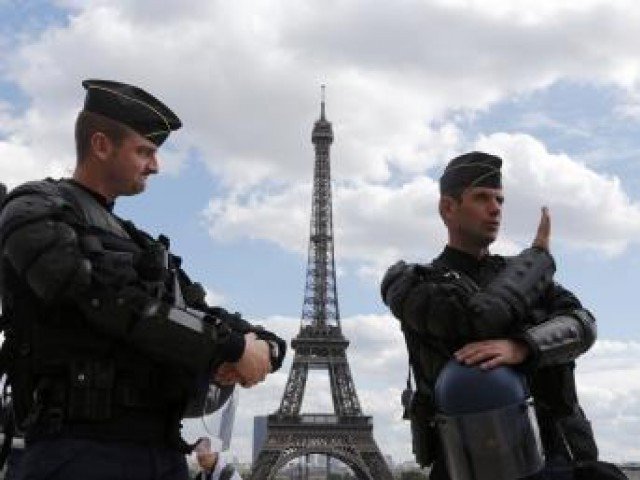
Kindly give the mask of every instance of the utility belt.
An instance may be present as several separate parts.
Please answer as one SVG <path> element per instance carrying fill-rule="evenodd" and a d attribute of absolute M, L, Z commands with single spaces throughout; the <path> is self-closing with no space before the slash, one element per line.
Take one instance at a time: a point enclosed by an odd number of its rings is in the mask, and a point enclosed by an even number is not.
<path fill-rule="evenodd" d="M 128 441 L 170 445 L 179 439 L 179 423 L 184 406 L 181 402 L 169 401 L 156 386 L 141 386 L 132 379 L 117 378 L 114 361 L 74 361 L 69 364 L 66 375 L 45 375 L 39 376 L 34 394 L 34 404 L 31 414 L 26 423 L 28 441 L 48 437 L 88 438 L 102 440 Z"/>
<path fill-rule="evenodd" d="M 99 422 L 93 421 L 70 421 L 64 418 L 64 413 L 61 408 L 53 407 L 43 407 L 39 412 L 35 422 L 26 432 L 25 439 L 27 443 L 33 443 L 39 440 L 54 438 L 75 438 L 105 441 L 140 443 L 158 446 L 176 446 L 180 445 L 179 422 L 169 422 L 169 416 L 160 412 L 135 412 L 131 410 L 123 410 L 108 420 Z"/>

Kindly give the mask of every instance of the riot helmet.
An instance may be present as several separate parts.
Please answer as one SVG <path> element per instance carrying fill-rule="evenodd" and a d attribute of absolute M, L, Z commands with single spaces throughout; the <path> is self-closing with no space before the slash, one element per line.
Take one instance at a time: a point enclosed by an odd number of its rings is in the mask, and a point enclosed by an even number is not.
<path fill-rule="evenodd" d="M 437 412 L 436 417 L 449 474 L 453 480 L 512 480 L 532 475 L 544 467 L 544 458 L 535 411 L 523 376 L 508 366 L 502 366 L 486 371 L 476 366 L 467 366 L 451 359 L 442 370 L 436 382 L 434 390 Z"/>

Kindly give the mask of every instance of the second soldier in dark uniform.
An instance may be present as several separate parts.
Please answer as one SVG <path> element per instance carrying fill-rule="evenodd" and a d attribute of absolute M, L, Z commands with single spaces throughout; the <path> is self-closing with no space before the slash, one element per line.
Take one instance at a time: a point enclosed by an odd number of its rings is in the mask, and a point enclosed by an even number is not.
<path fill-rule="evenodd" d="M 534 401 L 547 463 L 545 478 L 573 478 L 550 472 L 566 471 L 571 476 L 571 464 L 596 461 L 598 452 L 591 428 L 578 402 L 574 375 L 575 359 L 590 348 L 596 337 L 595 319 L 573 294 L 552 280 L 555 264 L 549 252 L 549 217 L 545 208 L 533 247 L 512 258 L 489 254 L 488 247 L 496 239 L 500 224 L 503 199 L 501 179 L 501 159 L 481 152 L 472 152 L 453 159 L 448 165 L 440 181 L 440 213 L 449 233 L 449 243 L 430 265 L 409 265 L 401 261 L 390 268 L 382 282 L 382 298 L 401 323 L 417 385 L 417 393 L 410 407 L 415 455 L 422 465 L 433 465 L 431 476 L 433 480 L 449 479 L 442 449 L 434 424 L 433 387 L 443 366 L 452 358 L 468 365 L 477 365 L 489 369 L 502 365 L 512 365 L 527 375 Z"/>
<path fill-rule="evenodd" d="M 285 344 L 280 338 L 204 302 L 204 288 L 192 282 L 181 268 L 181 259 L 170 252 L 168 238 L 155 239 L 113 213 L 114 200 L 121 195 L 136 195 L 144 190 L 147 177 L 158 172 L 157 150 L 171 132 L 182 125 L 177 116 L 161 102 L 140 88 L 116 82 L 92 80 L 83 82 L 88 95 L 76 123 L 77 164 L 73 179 L 33 181 L 11 190 L 2 207 L 0 226 L 4 283 L 2 295 L 4 314 L 10 322 L 4 349 L 9 354 L 13 404 L 18 425 L 26 431 L 26 446 L 20 477 L 27 479 L 187 479 L 184 454 L 190 449 L 180 437 L 180 421 L 190 401 L 214 380 L 221 384 L 255 385 L 281 365 Z"/>

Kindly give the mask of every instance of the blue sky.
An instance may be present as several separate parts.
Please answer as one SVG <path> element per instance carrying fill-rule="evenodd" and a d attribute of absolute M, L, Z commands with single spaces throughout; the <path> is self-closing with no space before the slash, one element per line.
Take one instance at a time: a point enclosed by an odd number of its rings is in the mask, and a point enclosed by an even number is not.
<path fill-rule="evenodd" d="M 381 447 L 398 459 L 410 459 L 407 426 L 400 421 L 397 401 L 406 362 L 400 333 L 378 298 L 378 281 L 385 268 L 395 260 L 427 261 L 438 253 L 446 237 L 436 211 L 438 174 L 452 155 L 479 148 L 504 157 L 506 198 L 504 228 L 495 252 L 514 253 L 531 242 L 542 203 L 552 209 L 552 247 L 558 266 L 557 279 L 579 296 L 598 318 L 600 344 L 579 363 L 579 385 L 586 408 L 592 415 L 604 455 L 613 459 L 639 459 L 640 451 L 630 439 L 640 430 L 640 332 L 634 300 L 640 280 L 640 58 L 637 28 L 640 8 L 630 1 L 541 1 L 407 0 L 392 7 L 383 1 L 280 2 L 260 0 L 254 2 L 61 0 L 56 2 L 0 0 L 0 180 L 11 185 L 39 177 L 69 175 L 73 167 L 72 123 L 84 97 L 80 82 L 87 77 L 122 80 L 142 86 L 167 102 L 182 117 L 184 125 L 161 150 L 162 170 L 142 196 L 118 200 L 116 211 L 154 234 L 166 233 L 191 276 L 204 284 L 213 300 L 292 337 L 297 330 L 303 300 L 313 164 L 311 129 L 319 114 L 319 85 L 327 82 L 327 113 L 335 134 L 332 163 L 339 298 L 343 324 L 352 341 L 350 360 L 363 405 L 375 417 Z M 275 410 L 287 375 L 286 367 L 259 388 L 245 392 L 233 450 L 242 458 L 249 458 L 251 416 Z M 311 407 L 326 408 L 319 392 L 308 389 Z"/>

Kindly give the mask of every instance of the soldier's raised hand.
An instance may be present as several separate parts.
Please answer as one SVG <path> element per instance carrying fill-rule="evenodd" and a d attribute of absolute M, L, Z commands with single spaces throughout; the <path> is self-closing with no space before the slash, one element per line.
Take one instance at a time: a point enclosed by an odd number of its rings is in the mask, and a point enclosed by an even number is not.
<path fill-rule="evenodd" d="M 533 241 L 532 246 L 541 248 L 547 251 L 549 251 L 551 229 L 550 218 L 548 209 L 545 205 L 541 210 L 541 216 L 536 235 Z"/>

